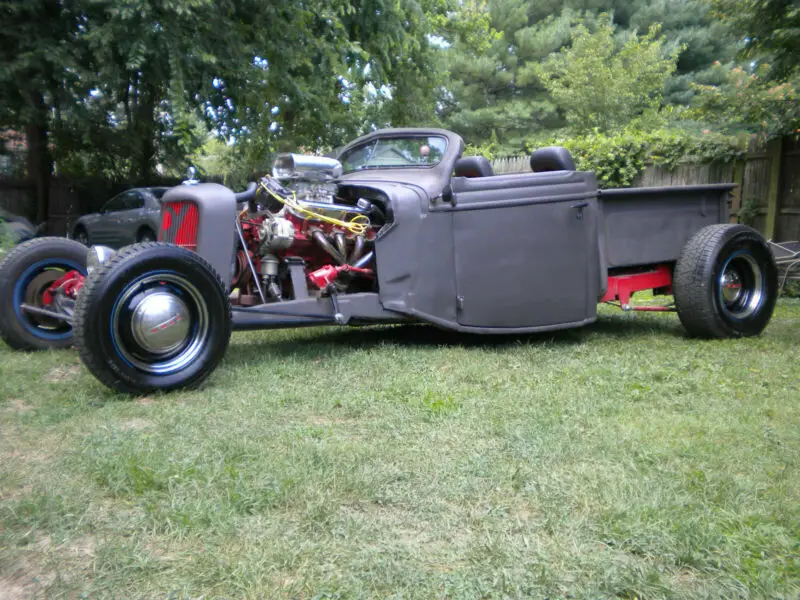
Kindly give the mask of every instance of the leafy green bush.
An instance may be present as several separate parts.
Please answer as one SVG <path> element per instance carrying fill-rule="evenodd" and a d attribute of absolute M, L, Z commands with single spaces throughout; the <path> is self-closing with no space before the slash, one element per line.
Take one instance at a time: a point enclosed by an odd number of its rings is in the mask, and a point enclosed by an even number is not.
<path fill-rule="evenodd" d="M 625 130 L 619 133 L 607 134 L 596 132 L 580 137 L 557 136 L 544 140 L 532 140 L 527 143 L 526 151 L 532 152 L 535 148 L 551 145 L 559 145 L 567 148 L 575 160 L 578 169 L 596 172 L 600 187 L 626 187 L 631 185 L 636 177 L 649 164 L 664 165 L 671 169 L 680 164 L 690 162 L 700 163 L 714 161 L 730 162 L 741 156 L 744 152 L 735 138 L 709 133 L 696 134 L 682 130 L 659 129 L 649 132 L 634 130 Z"/>
<path fill-rule="evenodd" d="M 12 238 L 10 234 L 7 230 L 5 225 L 0 219 L 0 256 L 8 250 L 14 245 Z"/>
<path fill-rule="evenodd" d="M 749 197 L 745 197 L 742 201 L 739 209 L 737 213 L 738 221 L 739 223 L 753 227 L 755 226 L 755 220 L 759 213 L 760 206 L 757 198 Z"/>
<path fill-rule="evenodd" d="M 800 298 L 800 281 L 796 280 L 787 280 L 783 285 L 781 291 L 781 296 L 788 298 Z"/>
<path fill-rule="evenodd" d="M 484 156 L 489 160 L 493 160 L 502 156 L 501 147 L 495 130 L 492 131 L 489 142 L 479 145 L 471 144 L 467 143 L 462 156 Z"/>

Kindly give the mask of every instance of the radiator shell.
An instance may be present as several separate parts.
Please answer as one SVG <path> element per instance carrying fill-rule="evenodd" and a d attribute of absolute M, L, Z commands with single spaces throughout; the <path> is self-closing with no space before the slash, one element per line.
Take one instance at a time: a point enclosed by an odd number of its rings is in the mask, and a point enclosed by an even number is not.
<path fill-rule="evenodd" d="M 237 208 L 235 195 L 230 189 L 215 183 L 201 183 L 203 184 L 177 186 L 167 191 L 162 198 L 162 226 L 159 232 L 159 240 L 168 243 L 177 243 L 180 232 L 185 233 L 186 227 L 181 231 L 181 217 L 188 211 L 183 211 L 181 215 L 171 214 L 165 229 L 164 211 L 171 211 L 171 206 L 175 203 L 192 203 L 197 207 L 196 246 L 195 251 L 211 265 L 220 277 L 227 291 L 231 287 L 232 267 L 236 243 L 235 223 Z"/>

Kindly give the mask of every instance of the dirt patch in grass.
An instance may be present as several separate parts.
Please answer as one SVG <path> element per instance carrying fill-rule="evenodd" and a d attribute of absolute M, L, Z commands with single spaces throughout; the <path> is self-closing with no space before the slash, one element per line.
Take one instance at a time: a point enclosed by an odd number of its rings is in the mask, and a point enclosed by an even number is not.
<path fill-rule="evenodd" d="M 18 398 L 11 398 L 8 402 L 6 409 L 8 412 L 15 413 L 25 413 L 34 410 L 34 408 L 23 400 Z"/>
<path fill-rule="evenodd" d="M 51 537 L 45 536 L 38 542 L 11 567 L 7 571 L 5 575 L 0 575 L 0 600 L 27 600 L 38 596 L 50 586 L 55 580 L 57 574 L 45 567 L 45 557 L 52 545 Z"/>
<path fill-rule="evenodd" d="M 137 418 L 133 418 L 127 420 L 120 423 L 120 428 L 126 430 L 138 430 L 147 428 L 153 426 L 152 422 L 145 419 Z"/>
<path fill-rule="evenodd" d="M 79 558 L 94 557 L 97 545 L 95 538 L 90 535 L 84 535 L 63 545 L 58 548 L 59 553 L 70 556 Z"/>
<path fill-rule="evenodd" d="M 0 460 L 16 459 L 25 462 L 42 462 L 52 459 L 61 444 L 51 436 L 38 436 L 29 440 L 24 434 L 25 430 L 20 426 L 4 424 L 0 441 Z"/>
<path fill-rule="evenodd" d="M 310 425 L 315 426 L 321 426 L 319 427 L 338 425 L 344 424 L 348 422 L 348 420 L 344 418 L 332 418 L 315 415 L 308 418 L 306 422 Z"/>
<path fill-rule="evenodd" d="M 92 535 L 84 535 L 55 546 L 50 536 L 44 535 L 28 548 L 0 578 L 0 600 L 26 600 L 46 595 L 47 590 L 57 580 L 57 574 L 51 563 L 69 564 L 69 568 L 58 570 L 63 572 L 76 573 L 86 569 L 94 557 L 97 543 Z"/>
<path fill-rule="evenodd" d="M 26 462 L 39 463 L 48 461 L 53 458 L 53 454 L 47 451 L 40 449 L 31 449 L 27 448 L 25 449 L 17 449 L 5 454 L 5 458 L 17 459 Z M 1 453 L 0 456 L 4 456 Z"/>
<path fill-rule="evenodd" d="M 30 493 L 32 489 L 32 486 L 28 484 L 22 484 L 10 489 L 0 489 L 0 501 L 16 501 L 24 497 Z"/>
<path fill-rule="evenodd" d="M 54 368 L 46 375 L 45 379 L 46 381 L 56 383 L 70 380 L 76 376 L 80 371 L 81 367 L 77 365 L 66 367 L 58 367 Z"/>

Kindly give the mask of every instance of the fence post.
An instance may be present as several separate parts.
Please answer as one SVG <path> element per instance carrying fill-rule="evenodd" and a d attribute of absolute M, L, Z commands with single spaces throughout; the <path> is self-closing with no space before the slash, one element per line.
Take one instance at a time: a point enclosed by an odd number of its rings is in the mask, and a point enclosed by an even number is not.
<path fill-rule="evenodd" d="M 733 173 L 733 182 L 737 186 L 734 191 L 733 194 L 731 210 L 729 221 L 732 223 L 736 223 L 739 221 L 738 214 L 741 207 L 742 196 L 744 180 L 744 174 L 746 162 L 745 160 L 737 160 L 734 162 Z"/>
<path fill-rule="evenodd" d="M 774 239 L 776 231 L 777 219 L 779 208 L 781 175 L 782 157 L 782 138 L 778 138 L 768 143 L 768 153 L 770 156 L 770 171 L 769 184 L 767 198 L 767 213 L 765 225 L 765 237 L 768 239 Z"/>

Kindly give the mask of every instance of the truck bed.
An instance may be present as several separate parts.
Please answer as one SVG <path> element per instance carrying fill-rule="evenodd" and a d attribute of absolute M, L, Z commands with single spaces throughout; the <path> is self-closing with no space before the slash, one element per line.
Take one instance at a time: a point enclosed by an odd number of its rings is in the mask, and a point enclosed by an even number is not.
<path fill-rule="evenodd" d="M 727 222 L 729 218 L 729 206 L 731 191 L 735 188 L 735 184 L 712 184 L 677 187 L 628 188 L 598 190 L 601 219 L 599 226 L 601 252 L 604 256 L 607 268 L 630 267 L 675 262 L 687 240 L 700 229 L 708 225 Z"/>

